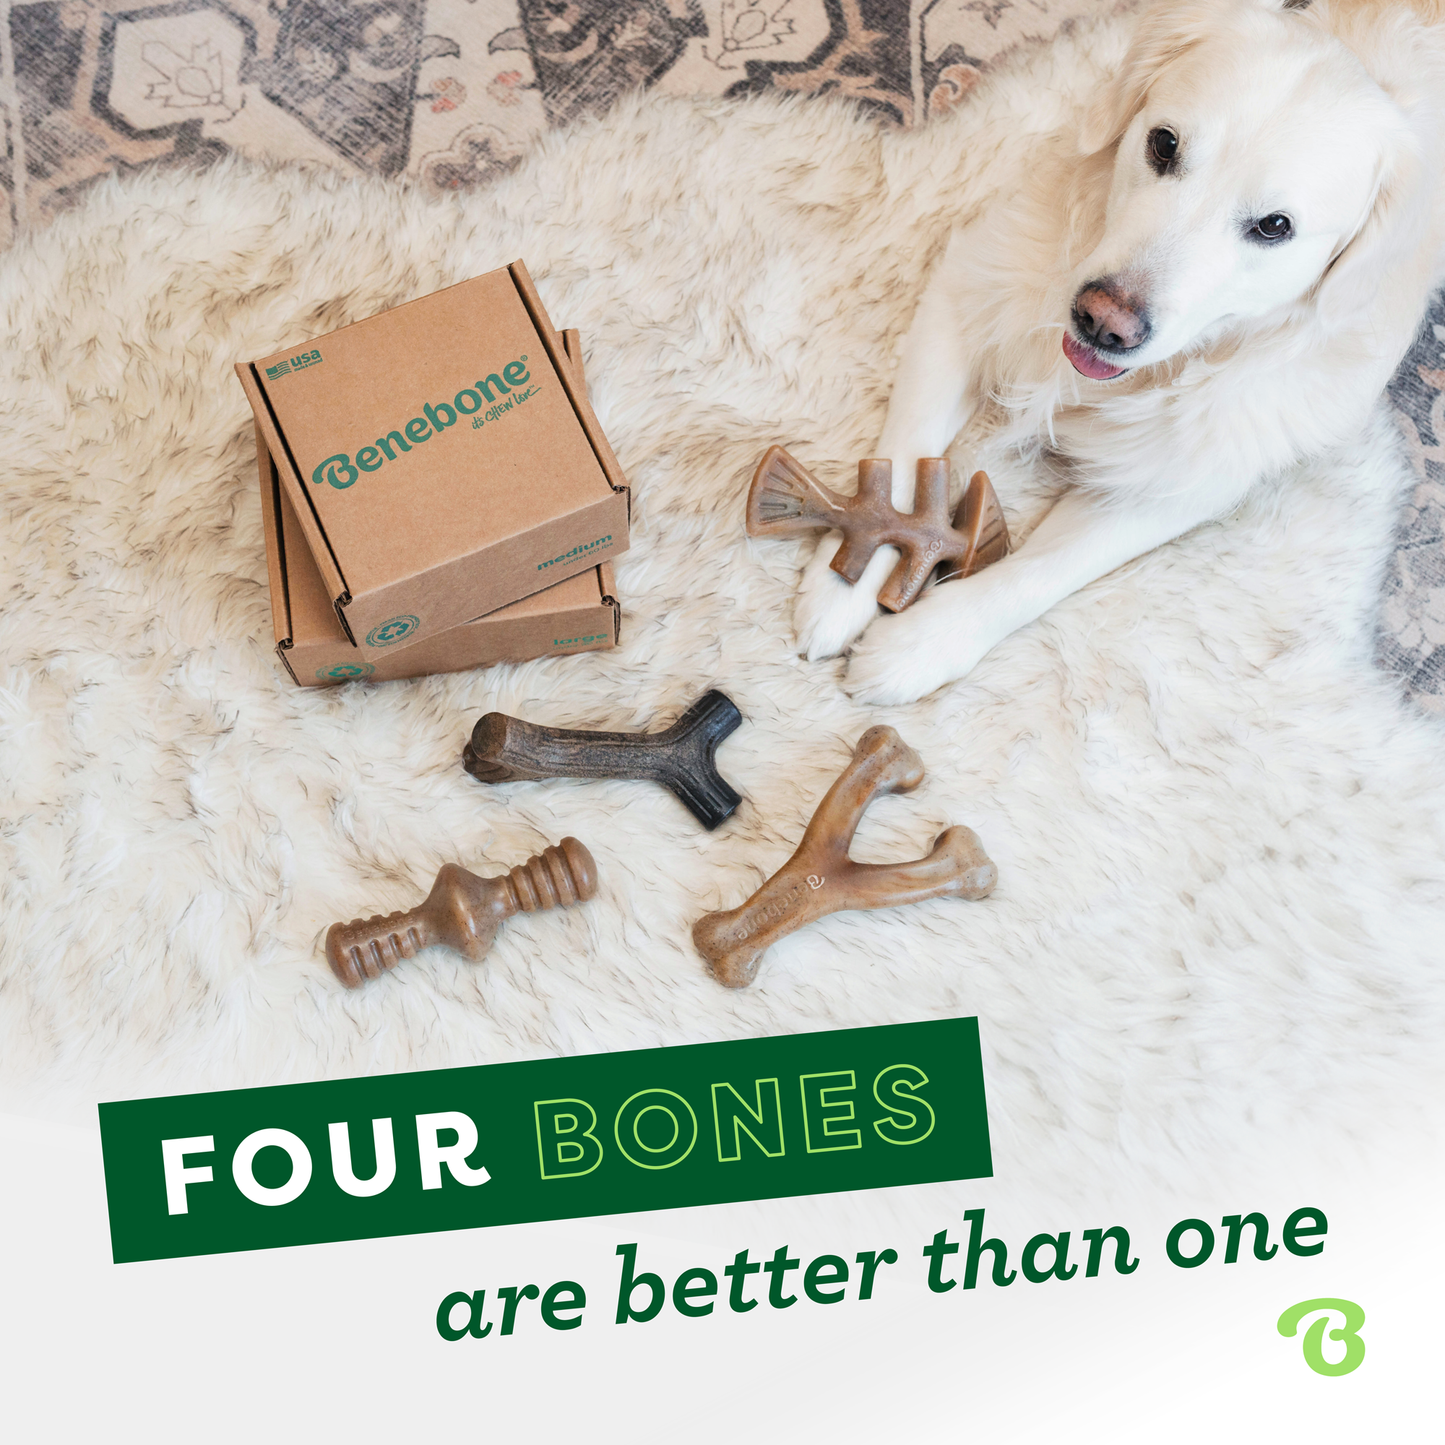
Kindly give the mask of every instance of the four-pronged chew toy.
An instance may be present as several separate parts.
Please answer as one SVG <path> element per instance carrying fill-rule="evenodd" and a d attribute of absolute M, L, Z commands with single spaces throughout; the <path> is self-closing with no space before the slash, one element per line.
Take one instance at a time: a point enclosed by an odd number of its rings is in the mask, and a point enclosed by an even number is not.
<path fill-rule="evenodd" d="M 652 735 L 560 729 L 536 725 L 499 713 L 488 713 L 477 722 L 463 756 L 465 769 L 485 784 L 559 777 L 652 780 L 669 788 L 707 829 L 715 829 L 735 811 L 742 798 L 717 772 L 715 749 L 743 721 L 740 711 L 721 691 L 710 690 L 668 728 Z"/>
<path fill-rule="evenodd" d="M 597 892 L 596 864 L 587 848 L 575 838 L 565 837 L 559 846 L 550 846 L 500 877 L 483 879 L 454 864 L 443 865 L 425 902 L 410 911 L 332 925 L 326 936 L 326 955 L 334 973 L 347 988 L 356 988 L 429 945 L 445 944 L 478 963 L 488 952 L 502 923 L 517 912 L 535 912 L 588 900 Z"/>
<path fill-rule="evenodd" d="M 925 774 L 919 757 L 890 726 L 877 726 L 862 734 L 851 761 L 819 804 L 793 857 L 738 909 L 705 915 L 693 927 L 693 940 L 721 984 L 739 988 L 753 981 L 763 952 L 784 936 L 832 912 L 904 905 L 947 895 L 976 900 L 992 892 L 998 873 L 973 830 L 960 826 L 945 829 L 926 858 L 899 864 L 858 864 L 849 858 L 848 849 L 865 809 L 880 795 L 913 790 Z"/>
<path fill-rule="evenodd" d="M 901 612 L 917 598 L 936 566 L 946 564 L 940 580 L 967 576 L 1007 555 L 1010 545 L 1005 516 L 987 475 L 980 470 L 973 475 L 950 524 L 947 517 L 949 464 L 946 458 L 923 458 L 917 462 L 914 511 L 900 514 L 891 503 L 892 462 L 886 459 L 860 460 L 858 493 L 849 497 L 839 495 L 818 481 L 780 445 L 767 450 L 753 477 L 747 501 L 745 528 L 750 536 L 789 536 L 820 529 L 840 530 L 845 538 L 830 566 L 850 583 L 857 583 L 878 547 L 891 544 L 903 554 L 877 598 L 888 611 Z"/>

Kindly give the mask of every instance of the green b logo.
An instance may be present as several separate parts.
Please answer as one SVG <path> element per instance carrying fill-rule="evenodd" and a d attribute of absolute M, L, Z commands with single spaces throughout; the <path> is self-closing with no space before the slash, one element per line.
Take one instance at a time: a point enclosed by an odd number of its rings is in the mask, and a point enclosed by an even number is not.
<path fill-rule="evenodd" d="M 346 680 L 371 677 L 375 670 L 374 665 L 367 663 L 344 663 L 328 668 L 317 669 L 316 678 L 323 680 Z"/>
<path fill-rule="evenodd" d="M 352 463 L 349 454 L 336 454 L 322 461 L 314 470 L 312 476 L 313 483 L 319 485 L 325 482 L 338 489 L 346 489 L 358 480 L 359 474 L 356 468 Z"/>
<path fill-rule="evenodd" d="M 1284 1311 L 1277 1323 L 1278 1334 L 1285 1337 L 1295 1337 L 1303 1320 L 1309 1315 L 1319 1313 L 1320 1317 L 1311 1324 L 1303 1337 L 1302 1348 L 1305 1363 L 1319 1375 L 1335 1377 L 1347 1375 L 1359 1367 L 1367 1349 L 1357 1333 L 1365 1321 L 1365 1311 L 1357 1304 L 1348 1300 L 1322 1297 L 1301 1302 Z M 1322 1344 L 1335 1313 L 1343 1316 L 1343 1325 L 1328 1331 L 1328 1338 L 1345 1344 L 1344 1357 L 1336 1363 L 1325 1360 Z"/>
<path fill-rule="evenodd" d="M 400 615 L 379 624 L 368 633 L 365 640 L 368 646 L 383 647 L 391 645 L 404 639 L 413 633 L 419 625 L 419 618 L 414 615 Z"/>

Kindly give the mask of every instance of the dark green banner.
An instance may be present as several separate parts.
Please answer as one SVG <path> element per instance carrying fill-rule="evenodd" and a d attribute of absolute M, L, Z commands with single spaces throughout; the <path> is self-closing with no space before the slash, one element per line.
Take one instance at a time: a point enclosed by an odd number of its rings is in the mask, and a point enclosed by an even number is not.
<path fill-rule="evenodd" d="M 982 1177 L 992 1172 L 976 1019 L 960 1019 L 111 1103 L 99 1105 L 113 1252 L 116 1263 L 163 1258 Z"/>

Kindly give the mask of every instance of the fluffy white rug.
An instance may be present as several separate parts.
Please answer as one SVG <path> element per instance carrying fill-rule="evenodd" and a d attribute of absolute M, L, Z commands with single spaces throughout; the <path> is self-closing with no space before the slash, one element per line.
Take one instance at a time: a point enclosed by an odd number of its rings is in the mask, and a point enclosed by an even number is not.
<path fill-rule="evenodd" d="M 1288 1131 L 1364 1135 L 1402 1098 L 1438 1098 L 1432 1062 L 1445 1008 L 1439 942 L 1445 918 L 1445 753 L 1438 724 L 1409 715 L 1370 663 L 1370 627 L 1404 471 L 1383 422 L 1345 452 L 1267 488 L 1242 511 L 1102 581 L 1001 646 L 967 682 L 904 709 L 865 710 L 839 691 L 840 663 L 806 664 L 793 654 L 790 611 L 802 547 L 744 540 L 741 503 L 753 461 L 774 440 L 837 479 L 875 442 L 900 332 L 947 225 L 971 206 L 970 162 L 1076 102 L 1121 44 L 1108 26 L 1066 37 L 921 134 L 883 134 L 842 107 L 639 99 L 572 133 L 549 138 L 506 183 L 453 203 L 318 172 L 227 167 L 102 184 L 80 209 L 0 260 L 3 608 L 0 623 L 0 1065 L 9 1101 L 86 1115 L 92 1099 L 970 1014 L 981 1016 L 998 1169 L 1039 1179 L 1134 1164 L 1169 1175 Z M 595 404 L 636 487 L 634 548 L 617 569 L 626 618 L 619 651 L 399 684 L 298 692 L 273 659 L 248 411 L 229 367 L 522 255 L 557 324 L 582 328 Z M 874 805 L 855 851 L 868 860 L 919 856 L 949 821 L 974 826 L 1001 870 L 993 899 L 832 918 L 772 950 L 753 989 L 728 993 L 710 979 L 688 940 L 700 912 L 736 903 L 784 859 L 860 732 L 880 720 L 896 725 L 930 770 L 919 792 Z M 719 758 L 748 801 L 730 825 L 706 836 L 668 794 L 642 783 L 477 785 L 459 766 L 471 722 L 489 708 L 561 725 L 634 729 L 663 723 L 710 685 L 725 688 L 748 718 Z M 600 863 L 602 895 L 585 908 L 512 921 L 482 967 L 436 950 L 354 995 L 334 983 L 316 947 L 330 921 L 411 904 L 444 860 L 503 868 L 568 832 L 586 840 Z M 1026 459 L 990 459 L 1019 528 L 1039 512 Z"/>

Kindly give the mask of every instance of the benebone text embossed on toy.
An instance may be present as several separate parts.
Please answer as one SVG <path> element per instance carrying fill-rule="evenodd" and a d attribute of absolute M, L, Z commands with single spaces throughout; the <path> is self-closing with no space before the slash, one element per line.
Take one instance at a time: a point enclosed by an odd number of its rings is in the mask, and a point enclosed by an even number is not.
<path fill-rule="evenodd" d="M 833 912 L 903 905 L 943 896 L 979 900 L 993 891 L 998 873 L 973 830 L 957 825 L 942 832 L 928 857 L 900 864 L 858 864 L 847 853 L 862 814 L 876 797 L 917 787 L 925 774 L 920 758 L 890 726 L 869 729 L 859 740 L 851 761 L 818 806 L 799 846 L 787 863 L 738 909 L 706 915 L 695 924 L 692 938 L 719 981 L 729 987 L 743 987 L 754 979 L 763 952 L 780 938 Z"/>
<path fill-rule="evenodd" d="M 668 787 L 707 829 L 715 829 L 732 814 L 742 799 L 720 775 L 715 764 L 715 749 L 743 720 L 738 708 L 720 691 L 710 690 L 666 729 L 652 735 L 561 729 L 536 725 L 499 713 L 488 713 L 477 722 L 463 756 L 465 769 L 483 782 L 496 784 L 520 779 L 567 778 L 646 779 Z"/>
<path fill-rule="evenodd" d="M 745 529 L 751 536 L 787 536 L 820 529 L 838 530 L 845 538 L 830 566 L 852 584 L 857 582 L 879 546 L 892 545 L 903 554 L 878 596 L 879 604 L 893 612 L 902 611 L 917 598 L 933 571 L 943 564 L 940 580 L 967 576 L 1007 555 L 1010 545 L 1005 517 L 986 473 L 979 471 L 972 477 L 950 524 L 947 518 L 949 464 L 946 458 L 923 458 L 917 462 L 914 511 L 900 514 L 891 503 L 892 462 L 883 458 L 859 461 L 859 487 L 854 497 L 841 496 L 819 482 L 781 446 L 774 446 L 765 454 L 754 475 L 747 502 Z"/>
<path fill-rule="evenodd" d="M 597 892 L 596 865 L 588 849 L 575 838 L 565 837 L 559 846 L 550 846 L 500 877 L 483 879 L 452 863 L 441 867 L 428 898 L 413 910 L 332 925 L 326 936 L 326 955 L 334 973 L 347 988 L 356 988 L 429 945 L 444 944 L 479 962 L 490 948 L 502 923 L 517 912 L 535 912 L 588 900 Z"/>

